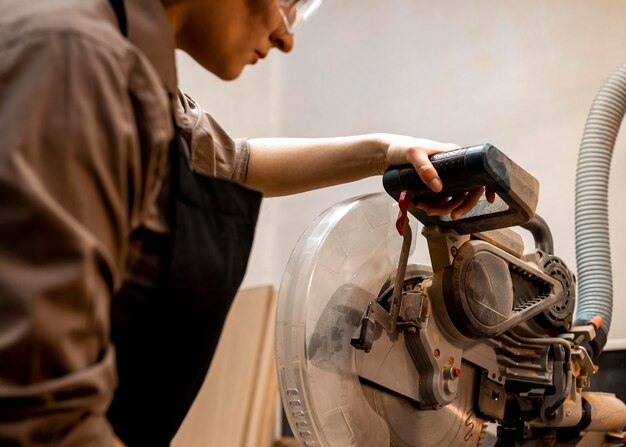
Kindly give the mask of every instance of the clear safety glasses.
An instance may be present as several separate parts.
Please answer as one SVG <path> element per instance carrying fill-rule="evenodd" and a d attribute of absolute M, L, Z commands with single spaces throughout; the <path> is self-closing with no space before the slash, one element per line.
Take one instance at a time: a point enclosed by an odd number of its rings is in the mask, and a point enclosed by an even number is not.
<path fill-rule="evenodd" d="M 319 7 L 323 0 L 276 0 L 286 29 L 291 34 L 298 25 L 309 18 L 314 11 Z"/>

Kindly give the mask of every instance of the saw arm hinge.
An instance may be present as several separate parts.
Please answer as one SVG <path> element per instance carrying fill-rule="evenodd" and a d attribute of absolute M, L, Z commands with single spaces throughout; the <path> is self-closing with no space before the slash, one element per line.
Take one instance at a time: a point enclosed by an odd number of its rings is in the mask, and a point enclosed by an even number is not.
<path fill-rule="evenodd" d="M 392 335 L 396 332 L 406 331 L 411 334 L 416 333 L 419 328 L 427 322 L 429 311 L 427 299 L 422 293 L 414 291 L 402 292 L 399 307 L 399 311 L 395 325 L 398 331 L 394 331 L 392 320 L 393 316 L 383 306 L 384 298 L 371 301 L 368 305 L 361 320 L 355 335 L 351 340 L 351 345 L 355 348 L 368 352 L 371 350 L 377 325 L 381 326 L 386 332 Z"/>

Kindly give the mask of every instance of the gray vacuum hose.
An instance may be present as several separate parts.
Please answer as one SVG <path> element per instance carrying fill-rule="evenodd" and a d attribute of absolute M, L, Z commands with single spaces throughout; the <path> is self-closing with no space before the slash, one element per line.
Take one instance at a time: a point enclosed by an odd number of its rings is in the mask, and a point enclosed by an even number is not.
<path fill-rule="evenodd" d="M 594 317 L 600 315 L 603 319 L 603 323 L 597 334 L 592 355 L 596 358 L 604 346 L 611 322 L 613 294 L 608 221 L 608 189 L 610 165 L 614 146 L 626 108 L 626 63 L 611 75 L 597 94 L 588 116 L 579 152 L 576 178 L 575 221 L 575 234 L 578 281 L 578 297 L 575 324 L 586 324 Z"/>

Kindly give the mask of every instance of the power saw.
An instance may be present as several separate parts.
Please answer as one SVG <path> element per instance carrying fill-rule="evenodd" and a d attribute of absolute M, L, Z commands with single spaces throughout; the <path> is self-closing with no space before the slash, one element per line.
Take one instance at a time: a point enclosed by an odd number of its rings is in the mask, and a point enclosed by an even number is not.
<path fill-rule="evenodd" d="M 537 180 L 490 143 L 433 155 L 431 159 L 445 186 L 441 193 L 430 192 L 411 166 L 397 166 L 383 175 L 385 192 L 353 198 L 331 207 L 309 226 L 292 253 L 280 289 L 277 313 L 276 352 L 281 398 L 293 433 L 303 446 L 411 447 L 416 446 L 482 446 L 487 421 L 497 425 L 497 445 L 583 445 L 592 433 L 602 433 L 602 443 L 623 445 L 623 429 L 626 424 L 626 405 L 612 394 L 587 392 L 596 369 L 590 350 L 603 321 L 601 315 L 581 324 L 573 324 L 576 276 L 554 252 L 549 225 L 535 213 L 540 185 Z M 491 202 L 483 197 L 470 212 L 456 221 L 446 216 L 430 216 L 418 208 L 417 203 L 440 200 L 479 187 L 488 188 L 497 197 Z M 410 262 L 419 221 L 432 264 L 421 265 Z M 531 232 L 535 246 L 526 248 L 522 236 L 510 227 L 522 227 Z"/>

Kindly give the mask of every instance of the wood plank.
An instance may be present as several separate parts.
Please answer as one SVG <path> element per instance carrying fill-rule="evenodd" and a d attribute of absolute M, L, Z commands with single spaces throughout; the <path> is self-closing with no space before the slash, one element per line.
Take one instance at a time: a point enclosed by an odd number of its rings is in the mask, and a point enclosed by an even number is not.
<path fill-rule="evenodd" d="M 228 316 L 212 365 L 201 389 L 187 416 L 172 443 L 173 447 L 228 447 L 268 446 L 272 444 L 277 387 L 274 360 L 274 323 L 277 292 L 270 286 L 260 286 L 241 290 L 235 299 Z"/>

